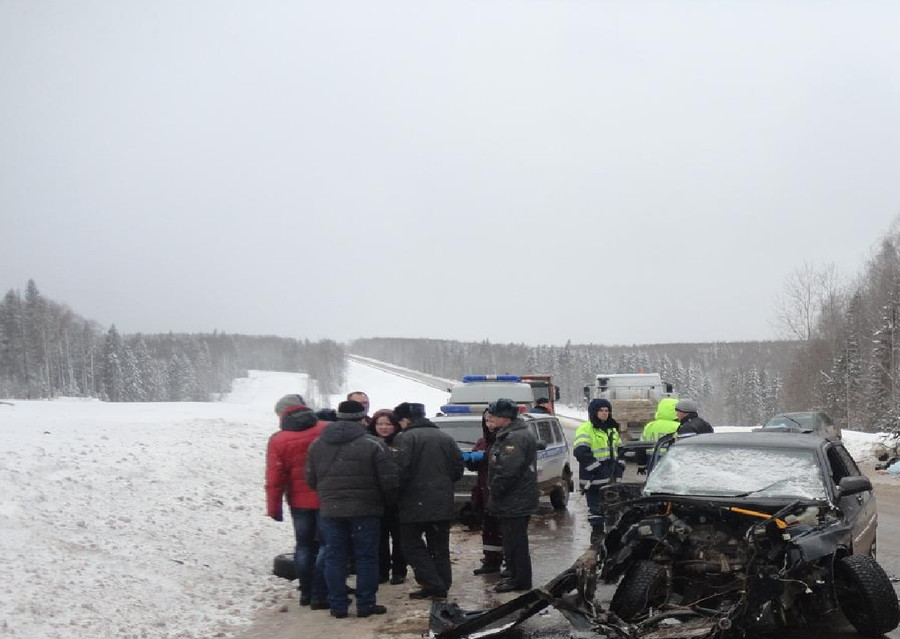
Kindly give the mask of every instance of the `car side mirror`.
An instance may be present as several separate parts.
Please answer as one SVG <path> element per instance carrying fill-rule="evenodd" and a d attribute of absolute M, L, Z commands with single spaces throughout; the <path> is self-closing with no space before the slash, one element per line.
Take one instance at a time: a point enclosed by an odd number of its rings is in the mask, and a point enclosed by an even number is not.
<path fill-rule="evenodd" d="M 539 441 L 538 443 L 537 441 L 537 449 L 540 450 L 544 450 L 547 448 L 547 444 L 543 442 Z"/>
<path fill-rule="evenodd" d="M 872 490 L 872 485 L 870 479 L 865 476 L 860 475 L 858 476 L 849 476 L 841 478 L 838 485 L 839 495 L 841 497 L 852 495 Z"/>

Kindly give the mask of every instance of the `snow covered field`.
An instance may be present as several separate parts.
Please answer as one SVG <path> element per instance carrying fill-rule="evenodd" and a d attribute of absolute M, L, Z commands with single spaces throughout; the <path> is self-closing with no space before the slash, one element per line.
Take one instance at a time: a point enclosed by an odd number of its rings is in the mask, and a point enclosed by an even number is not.
<path fill-rule="evenodd" d="M 231 393 L 222 402 L 121 404 L 74 400 L 14 401 L 12 406 L 0 404 L 0 566 L 0 635 L 31 638 L 160 637 L 210 637 L 227 632 L 230 625 L 247 623 L 258 608 L 278 605 L 289 585 L 270 575 L 272 556 L 293 549 L 291 523 L 266 519 L 263 486 L 264 455 L 267 437 L 278 428 L 272 406 L 282 394 L 306 391 L 304 375 L 252 371 L 249 377 L 236 380 Z M 374 410 L 407 401 L 423 401 L 433 413 L 447 394 L 358 364 L 349 365 L 347 390 L 367 390 Z"/>
<path fill-rule="evenodd" d="M 0 404 L 0 583 L 0 636 L 36 638 L 74 638 L 127 637 L 141 638 L 226 636 L 237 626 L 248 623 L 258 609 L 280 606 L 291 585 L 270 575 L 272 556 L 293 549 L 290 521 L 276 523 L 266 518 L 263 485 L 264 456 L 267 437 L 278 428 L 272 406 L 282 394 L 307 390 L 304 375 L 253 371 L 248 378 L 236 379 L 231 394 L 218 403 L 111 404 L 81 400 L 13 401 L 14 406 Z M 370 395 L 372 411 L 407 401 L 424 401 L 430 415 L 447 399 L 444 392 L 352 362 L 345 390 L 365 390 Z M 877 436 L 845 432 L 845 441 L 856 459 L 865 458 Z M 577 408 L 559 411 L 583 419 Z M 332 397 L 331 406 L 344 397 Z"/>

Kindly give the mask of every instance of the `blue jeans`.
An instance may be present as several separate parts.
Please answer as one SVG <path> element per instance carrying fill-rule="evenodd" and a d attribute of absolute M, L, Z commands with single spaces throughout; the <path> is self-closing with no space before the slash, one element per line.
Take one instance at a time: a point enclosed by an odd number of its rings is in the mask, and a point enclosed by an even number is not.
<path fill-rule="evenodd" d="M 326 544 L 325 561 L 325 577 L 328 589 L 328 601 L 333 612 L 346 612 L 348 605 L 346 590 L 347 563 L 351 542 L 355 559 L 357 576 L 356 589 L 357 610 L 375 606 L 379 575 L 379 561 L 380 517 L 340 518 L 323 517 L 320 520 L 320 530 Z"/>
<path fill-rule="evenodd" d="M 291 507 L 291 513 L 296 540 L 294 560 L 302 598 L 318 601 L 326 601 L 328 593 L 324 574 L 325 558 L 325 546 L 319 533 L 320 524 L 319 509 L 305 509 Z"/>

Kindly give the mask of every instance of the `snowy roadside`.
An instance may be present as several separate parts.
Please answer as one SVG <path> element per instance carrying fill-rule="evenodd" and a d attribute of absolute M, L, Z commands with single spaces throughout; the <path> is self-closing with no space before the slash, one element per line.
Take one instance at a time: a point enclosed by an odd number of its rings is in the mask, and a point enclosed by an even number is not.
<path fill-rule="evenodd" d="M 282 394 L 307 391 L 306 375 L 252 371 L 249 377 L 235 380 L 231 393 L 220 402 L 117 404 L 71 399 L 48 401 L 13 401 L 0 405 L 0 563 L 5 572 L 0 585 L 0 636 L 71 639 L 88 637 L 189 638 L 231 635 L 264 610 L 281 609 L 294 586 L 270 574 L 273 555 L 293 549 L 290 519 L 278 524 L 266 518 L 263 482 L 266 439 L 278 428 L 272 406 Z M 424 402 L 432 413 L 446 400 L 447 393 L 350 361 L 345 390 L 367 390 L 374 410 L 408 401 Z M 332 407 L 344 396 L 333 396 Z"/>
<path fill-rule="evenodd" d="M 305 391 L 305 375 L 252 371 L 250 377 L 236 380 L 232 394 L 220 403 L 109 404 L 95 401 L 17 401 L 0 409 L 3 438 L 0 444 L 0 564 L 5 568 L 0 590 L 0 634 L 16 637 L 186 637 L 215 636 L 234 624 L 246 623 L 256 610 L 275 602 L 285 583 L 269 574 L 273 549 L 286 547 L 289 530 L 264 518 L 263 469 L 266 440 L 276 427 L 272 406 L 281 393 Z"/>

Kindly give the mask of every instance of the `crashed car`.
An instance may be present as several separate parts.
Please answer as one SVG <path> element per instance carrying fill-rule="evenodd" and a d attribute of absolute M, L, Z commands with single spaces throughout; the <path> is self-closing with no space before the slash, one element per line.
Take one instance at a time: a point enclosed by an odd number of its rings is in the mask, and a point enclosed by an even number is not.
<path fill-rule="evenodd" d="M 610 606 L 611 612 L 646 636 L 661 632 L 659 623 L 668 620 L 665 636 L 697 637 L 732 631 L 757 632 L 803 626 L 838 607 L 861 636 L 878 637 L 898 626 L 900 608 L 889 578 L 875 560 L 877 518 L 873 488 L 841 443 L 810 435 L 756 432 L 695 435 L 662 442 L 653 456 L 646 481 L 638 496 L 609 505 L 608 527 L 599 577 L 609 583 L 619 582 Z"/>

